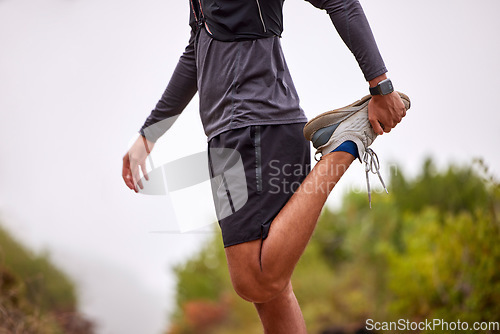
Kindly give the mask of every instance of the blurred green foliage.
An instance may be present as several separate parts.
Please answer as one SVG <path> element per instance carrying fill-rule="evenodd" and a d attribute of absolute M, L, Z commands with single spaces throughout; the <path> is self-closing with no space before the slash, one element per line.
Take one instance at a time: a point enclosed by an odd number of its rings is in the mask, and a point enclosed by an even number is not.
<path fill-rule="evenodd" d="M 77 300 L 74 286 L 64 273 L 51 264 L 48 254 L 36 255 L 27 249 L 14 239 L 4 230 L 0 227 L 0 333 L 52 334 L 63 333 L 93 333 L 93 324 L 79 315 L 76 310 Z"/>
<path fill-rule="evenodd" d="M 347 333 L 364 328 L 366 320 L 383 321 L 438 319 L 449 321 L 500 321 L 500 193 L 498 183 L 489 175 L 484 164 L 480 160 L 466 166 L 453 165 L 440 172 L 429 159 L 424 162 L 421 174 L 413 178 L 407 177 L 399 167 L 391 171 L 390 194 L 374 194 L 373 209 L 369 209 L 366 194 L 352 192 L 345 196 L 341 209 L 334 211 L 325 209 L 309 245 L 299 263 L 293 277 L 294 290 L 301 305 L 310 333 L 325 333 L 337 330 Z M 232 291 L 221 240 L 218 236 L 211 240 L 199 254 L 175 269 L 178 280 L 177 289 L 177 307 L 168 333 L 175 334 L 199 333 L 262 333 L 258 318 L 251 304 L 243 301 Z"/>

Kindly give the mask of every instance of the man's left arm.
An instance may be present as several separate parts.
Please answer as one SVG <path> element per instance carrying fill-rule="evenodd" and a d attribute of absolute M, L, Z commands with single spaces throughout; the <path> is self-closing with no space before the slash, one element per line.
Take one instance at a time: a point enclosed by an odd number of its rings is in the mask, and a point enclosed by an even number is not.
<path fill-rule="evenodd" d="M 380 82 L 387 78 L 387 69 L 382 58 L 367 19 L 358 0 L 306 0 L 316 7 L 325 10 L 330 17 L 336 29 L 346 45 L 351 51 L 355 57 L 370 87 L 375 87 Z M 369 115 L 370 121 L 374 130 L 377 134 L 382 134 L 388 132 L 398 124 L 407 112 L 398 93 L 394 92 L 386 95 L 374 95 L 369 104 Z"/>

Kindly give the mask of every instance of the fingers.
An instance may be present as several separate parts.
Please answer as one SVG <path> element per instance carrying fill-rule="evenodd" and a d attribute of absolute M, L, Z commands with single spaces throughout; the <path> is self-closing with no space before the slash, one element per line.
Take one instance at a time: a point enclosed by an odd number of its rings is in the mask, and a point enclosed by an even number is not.
<path fill-rule="evenodd" d="M 403 117 L 405 117 L 406 113 L 406 108 L 405 110 L 404 104 L 402 108 L 393 108 L 396 110 L 393 114 L 392 121 L 388 130 L 388 132 L 386 128 L 385 130 L 386 133 L 390 132 L 390 130 L 394 128 L 402 121 Z"/>
<path fill-rule="evenodd" d="M 375 133 L 379 135 L 382 135 L 384 132 L 384 128 L 383 130 L 381 123 L 377 120 L 379 119 L 374 119 L 370 118 L 369 120 Z"/>
<path fill-rule="evenodd" d="M 400 123 L 402 119 L 405 116 L 405 112 L 402 112 L 398 114 L 396 113 L 392 120 L 391 124 L 390 122 L 390 127 L 386 127 L 386 129 L 384 129 L 387 134 L 389 132 L 393 129 Z"/>
<path fill-rule="evenodd" d="M 140 167 L 146 181 L 149 181 L 149 177 L 147 171 L 145 163 L 141 163 L 143 164 L 140 164 Z"/>
<path fill-rule="evenodd" d="M 139 187 L 141 189 L 143 189 L 143 185 L 141 179 L 139 171 L 139 165 L 137 161 L 136 160 L 132 160 L 130 165 L 131 167 L 131 172 L 133 180 L 134 188 L 133 190 L 137 193 L 139 191 Z"/>
<path fill-rule="evenodd" d="M 145 180 L 149 180 L 149 176 L 148 176 L 145 162 L 140 163 L 136 160 L 130 158 L 129 153 L 128 153 L 123 157 L 122 177 L 125 183 L 129 188 L 137 193 L 140 189 L 144 189 L 144 185 L 143 185 L 139 170 L 143 173 Z"/>
<path fill-rule="evenodd" d="M 139 136 L 127 153 L 123 158 L 123 163 L 122 176 L 127 186 L 136 192 L 140 189 L 144 189 L 140 173 L 141 171 L 145 180 L 149 180 L 149 178 L 146 167 L 146 157 L 150 154 L 155 142 L 151 142 L 142 136 Z"/>
<path fill-rule="evenodd" d="M 122 177 L 125 183 L 131 190 L 135 190 L 135 188 L 131 171 L 130 166 L 130 162 L 128 153 L 124 156 L 123 160 L 122 173 Z"/>
<path fill-rule="evenodd" d="M 395 126 L 386 126 L 383 124 L 379 122 L 384 132 L 385 133 L 389 133 L 392 129 Z"/>
<path fill-rule="evenodd" d="M 392 119 L 388 121 L 387 120 L 387 125 L 385 124 L 384 128 L 384 132 L 387 133 L 391 132 L 391 130 L 395 128 L 399 123 L 401 119 L 402 118 L 396 117 Z"/>
<path fill-rule="evenodd" d="M 406 114 L 406 108 L 399 94 L 394 93 L 381 97 L 373 97 L 369 105 L 369 119 L 375 133 L 379 135 L 386 133 L 388 133 L 400 123 L 402 119 Z"/>

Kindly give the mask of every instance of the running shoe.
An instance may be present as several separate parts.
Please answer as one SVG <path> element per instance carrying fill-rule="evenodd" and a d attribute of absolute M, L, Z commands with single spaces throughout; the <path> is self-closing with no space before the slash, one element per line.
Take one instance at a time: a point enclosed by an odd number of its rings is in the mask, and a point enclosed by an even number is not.
<path fill-rule="evenodd" d="M 372 95 L 368 95 L 357 101 L 345 107 L 326 112 L 314 118 L 307 123 L 304 128 L 304 137 L 312 142 L 314 147 L 317 149 L 315 157 L 319 154 L 325 155 L 331 152 L 341 144 L 346 141 L 351 140 L 357 145 L 358 153 L 358 158 L 361 162 L 365 162 L 365 168 L 370 206 L 371 208 L 371 194 L 368 173 L 371 172 L 377 174 L 387 193 L 387 189 L 379 171 L 380 167 L 378 158 L 374 151 L 369 147 L 373 142 L 377 136 L 370 123 L 368 117 L 368 105 Z M 402 99 L 407 110 L 410 108 L 410 100 L 407 95 L 398 92 Z"/>

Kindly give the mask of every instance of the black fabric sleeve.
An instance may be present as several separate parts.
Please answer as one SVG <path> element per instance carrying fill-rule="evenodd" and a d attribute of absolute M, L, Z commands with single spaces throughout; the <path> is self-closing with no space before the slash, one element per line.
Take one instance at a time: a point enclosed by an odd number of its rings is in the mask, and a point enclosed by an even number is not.
<path fill-rule="evenodd" d="M 141 135 L 154 142 L 166 132 L 172 125 L 177 117 L 185 108 L 197 92 L 197 73 L 194 42 L 196 33 L 192 32 L 189 44 L 180 58 L 172 76 L 161 98 L 139 131 Z"/>
<path fill-rule="evenodd" d="M 354 55 L 367 81 L 371 80 L 380 75 L 387 72 L 385 65 L 379 51 L 367 19 L 361 6 L 358 0 L 306 0 L 319 9 L 324 9 L 329 15 L 337 31 L 345 43 Z"/>

